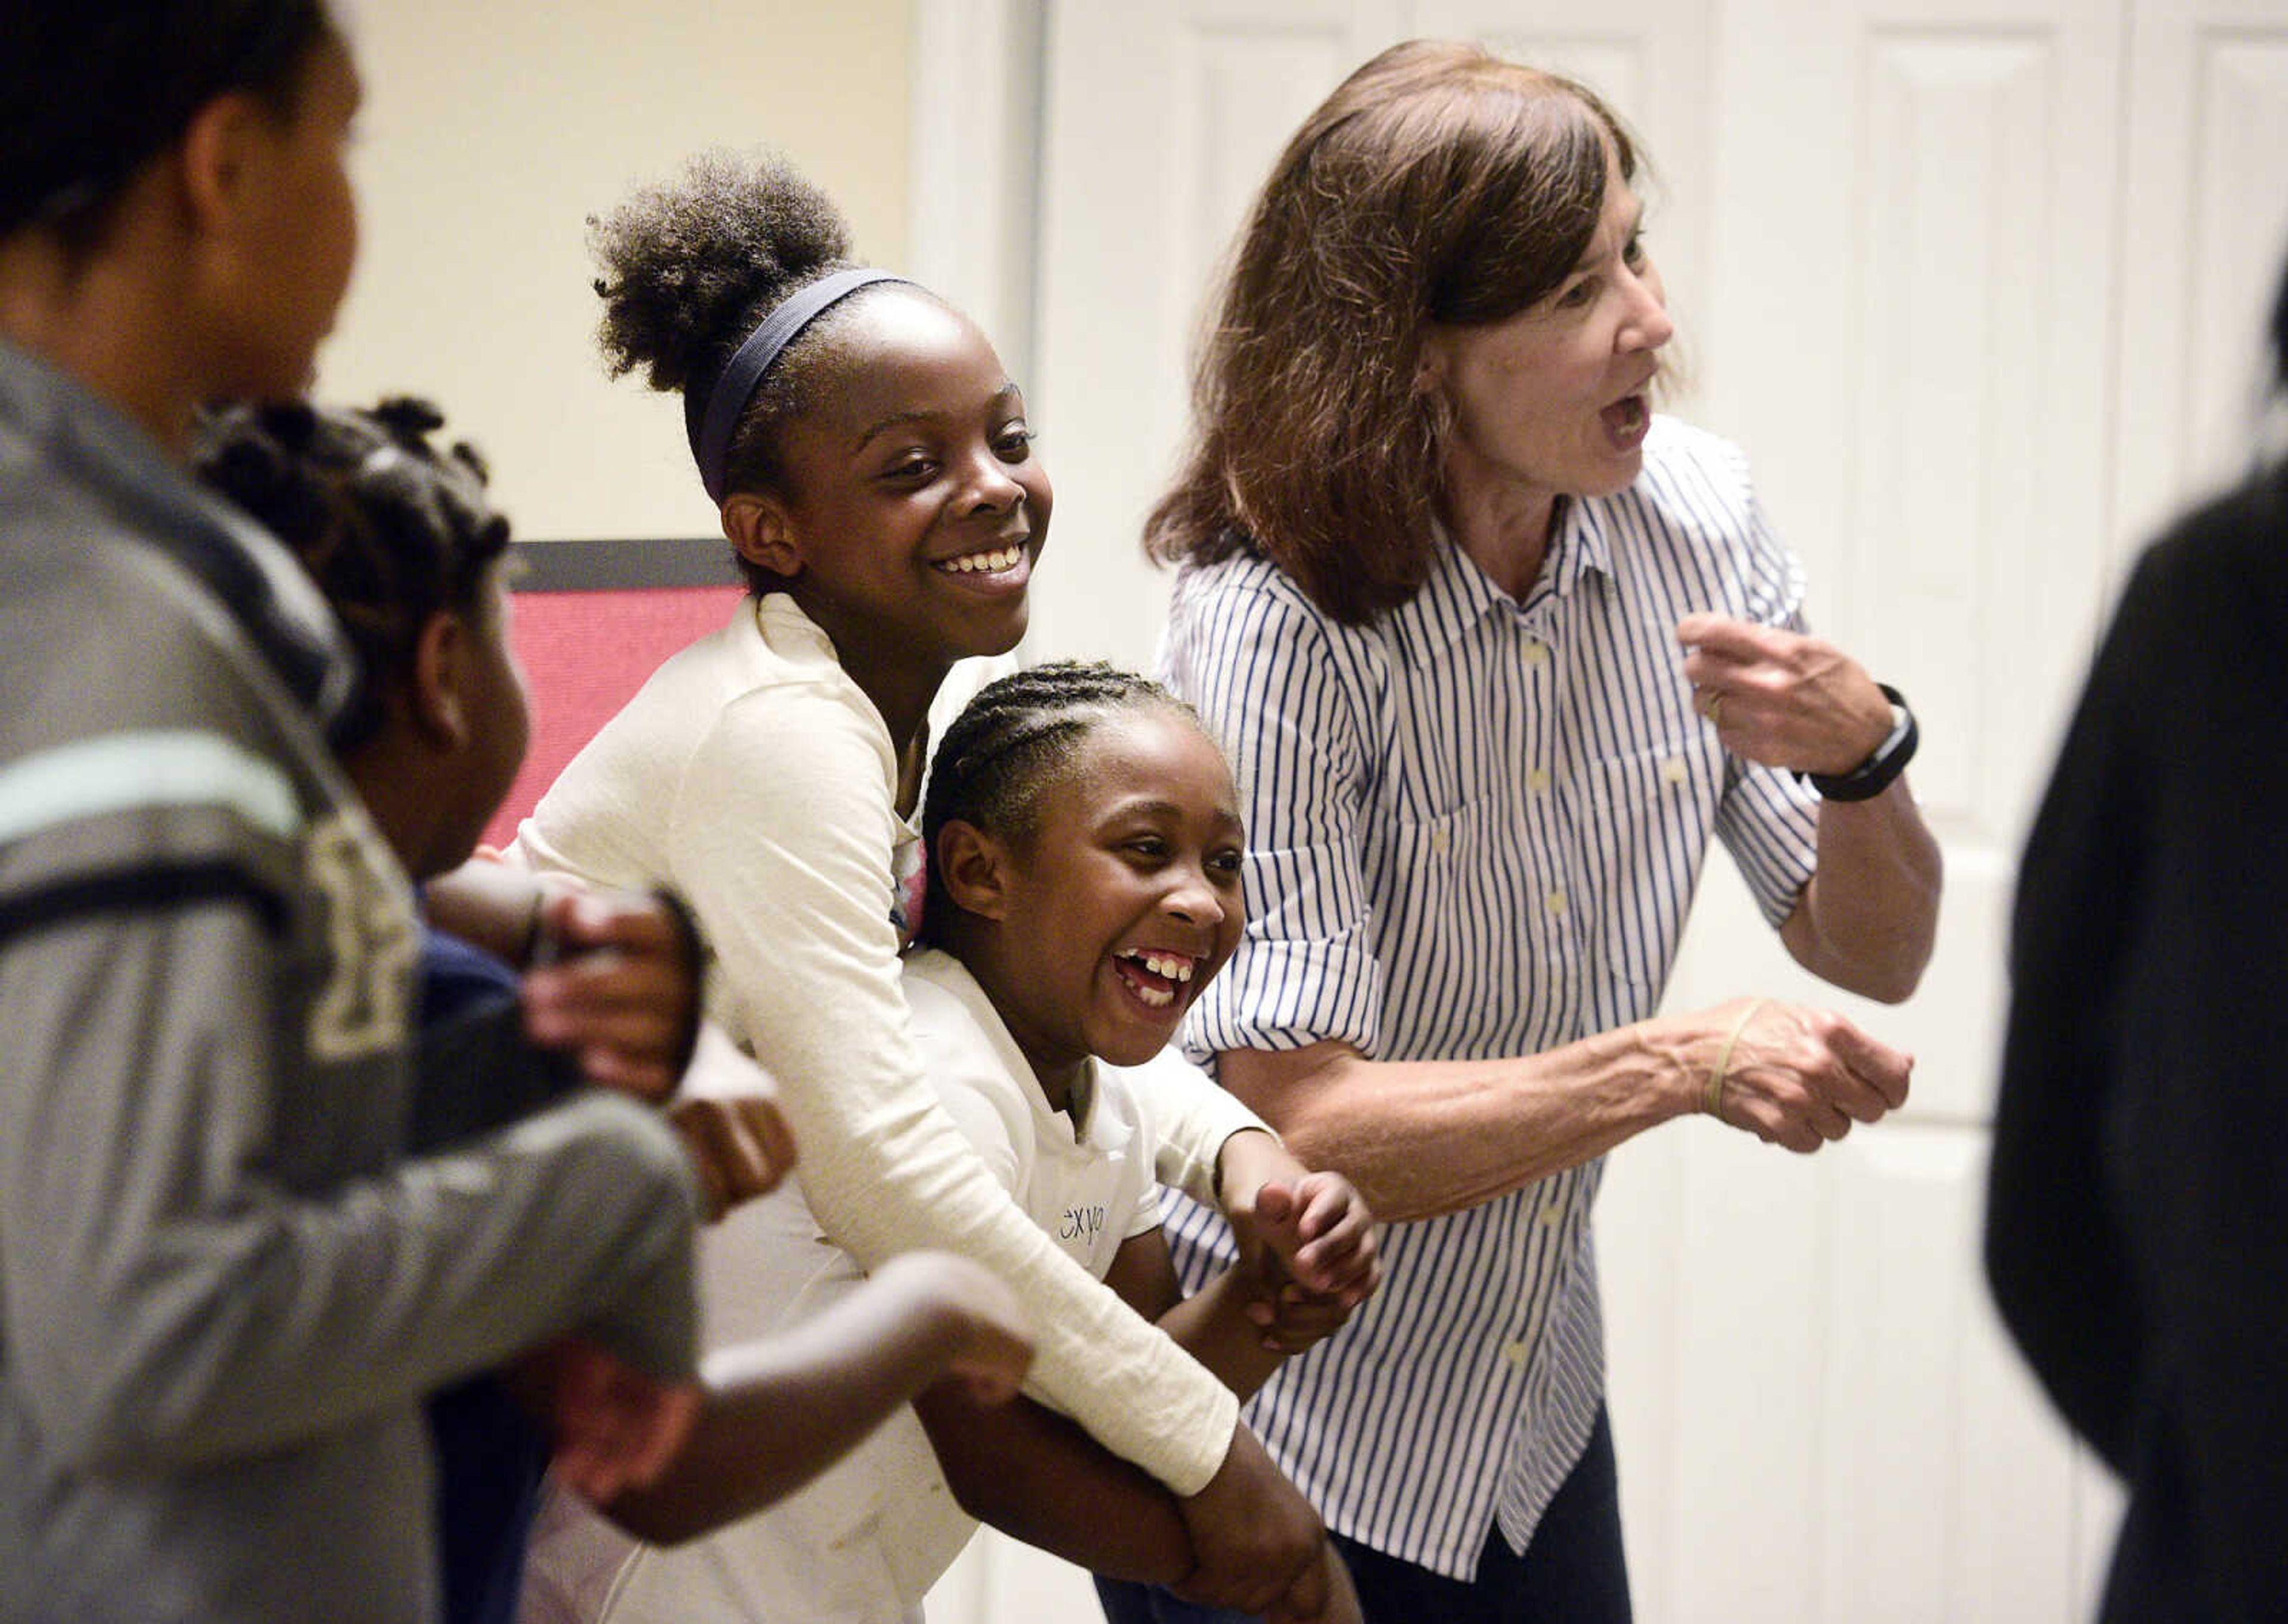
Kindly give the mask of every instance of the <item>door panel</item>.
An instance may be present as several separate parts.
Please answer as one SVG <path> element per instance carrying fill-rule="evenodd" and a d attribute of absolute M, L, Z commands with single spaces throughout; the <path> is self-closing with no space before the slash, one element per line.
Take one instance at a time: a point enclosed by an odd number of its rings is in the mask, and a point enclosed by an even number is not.
<path fill-rule="evenodd" d="M 1308 4 L 1302 0 L 1192 0 L 1152 9 L 1076 3 L 1052 6 L 1048 31 L 1036 419 L 1059 491 L 1054 548 L 1035 586 L 1031 654 L 1092 656 L 1147 669 L 1165 611 L 1167 578 L 1140 557 L 1142 516 L 1172 473 L 1188 414 L 1188 360 L 1216 265 L 1283 143 L 1303 117 L 1357 64 L 1396 36 L 1398 12 L 1392 3 Z"/>
<path fill-rule="evenodd" d="M 2114 300 L 2117 177 L 2105 159 L 2119 121 L 2120 19 L 2109 7 L 2052 0 L 1768 2 L 1721 12 L 1714 60 L 1726 106 L 1771 111 L 1735 117 L 1718 131 L 1705 421 L 1749 448 L 1776 524 L 1807 566 L 1814 626 L 1911 696 L 1926 731 L 1912 780 L 1947 855 L 1947 893 L 1936 958 L 1916 1000 L 1889 1010 L 1839 994 L 1791 966 L 1728 871 L 1703 896 L 1670 1001 L 1686 1008 L 1751 990 L 1835 1008 L 1918 1058 L 1913 1099 L 1902 1116 L 1795 1168 L 1736 1137 L 1691 1132 L 1679 1153 L 1702 1220 L 1651 1281 L 1673 1270 L 1672 1378 L 1694 1392 L 1645 1469 L 1673 1477 L 1655 1495 L 1669 1510 L 1659 1616 L 1680 1619 L 2060 1619 L 2075 1616 L 2077 1501 L 2073 1454 L 1997 1332 L 1976 1264 L 1984 1137 L 2004 1009 L 2003 952 L 2016 850 L 2105 596 L 2108 354 L 2097 343 Z M 1742 1313 L 1727 1271 L 1768 1282 Z M 1752 1462 L 1750 1493 L 1721 1493 L 1741 1458 Z"/>
<path fill-rule="evenodd" d="M 2260 329 L 2288 239 L 2288 4 L 2276 0 L 2141 0 L 2134 9 L 2125 168 L 2117 477 L 2118 562 L 2124 565 L 2189 493 L 2228 480 L 2246 468 L 2252 408 L 2260 395 Z"/>

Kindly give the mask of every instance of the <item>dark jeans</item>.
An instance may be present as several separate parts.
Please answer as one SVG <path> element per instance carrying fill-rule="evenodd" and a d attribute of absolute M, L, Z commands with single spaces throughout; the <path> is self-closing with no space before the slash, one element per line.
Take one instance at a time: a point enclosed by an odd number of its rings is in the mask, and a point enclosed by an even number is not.
<path fill-rule="evenodd" d="M 1529 1624 L 1545 1620 L 1565 1624 L 1628 1624 L 1632 1618 L 1618 1506 L 1617 1470 L 1609 1418 L 1601 1408 L 1582 1459 L 1553 1499 L 1525 1554 L 1512 1553 L 1498 1528 L 1491 1532 L 1473 1580 L 1457 1580 L 1367 1548 L 1339 1534 L 1331 1537 L 1349 1568 L 1370 1624 Z M 1250 1624 L 1246 1615 L 1195 1606 L 1157 1588 L 1100 1579 L 1095 1582 L 1109 1624 Z"/>

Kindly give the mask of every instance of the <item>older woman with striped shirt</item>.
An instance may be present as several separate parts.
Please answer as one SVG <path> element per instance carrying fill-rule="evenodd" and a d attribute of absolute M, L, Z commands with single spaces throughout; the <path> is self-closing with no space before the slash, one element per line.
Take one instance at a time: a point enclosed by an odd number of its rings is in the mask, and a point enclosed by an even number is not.
<path fill-rule="evenodd" d="M 1803 625 L 1801 570 L 1771 534 L 1739 451 L 1650 409 L 1672 326 L 1640 230 L 1631 138 L 1586 88 L 1462 47 L 1415 42 L 1365 64 L 1308 119 L 1281 156 L 1244 231 L 1198 380 L 1196 440 L 1187 469 L 1148 522 L 1149 550 L 1180 566 L 1164 673 L 1233 753 L 1250 831 L 1245 943 L 1188 1020 L 1187 1042 L 1311 1164 L 1342 1169 L 1388 1219 L 1383 1294 L 1348 1329 L 1267 1385 L 1251 1414 L 1263 1441 L 1335 1530 L 1373 1620 L 1628 1618 L 1590 1217 L 1604 1153 L 1645 1129 L 1695 1112 L 1806 1153 L 1901 1105 L 1911 1061 L 1831 1013 L 1746 997 L 1689 1015 L 1654 1015 L 1704 860 L 1720 841 L 1793 956 L 1835 986 L 1890 1002 L 1913 991 L 1934 941 L 1941 861 L 1901 773 L 1916 736 L 1903 699 Z M 1204 1274 L 1230 1244 L 1213 1213 L 1183 1203 L 1170 1230 L 1187 1270 Z M 1212 1618 L 1162 1595 L 1105 1584 L 1115 1621 Z"/>

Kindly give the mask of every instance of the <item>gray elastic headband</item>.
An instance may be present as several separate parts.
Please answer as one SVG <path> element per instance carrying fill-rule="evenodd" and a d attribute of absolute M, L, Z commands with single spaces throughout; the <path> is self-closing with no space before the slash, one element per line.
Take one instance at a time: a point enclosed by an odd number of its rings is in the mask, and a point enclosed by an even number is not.
<path fill-rule="evenodd" d="M 798 290 L 773 308 L 732 356 L 707 397 L 703 416 L 691 410 L 687 399 L 687 433 L 708 496 L 719 503 L 723 500 L 727 452 L 740 418 L 763 378 L 782 352 L 808 324 L 832 305 L 863 287 L 878 282 L 908 280 L 879 269 L 858 268 L 837 271 Z"/>

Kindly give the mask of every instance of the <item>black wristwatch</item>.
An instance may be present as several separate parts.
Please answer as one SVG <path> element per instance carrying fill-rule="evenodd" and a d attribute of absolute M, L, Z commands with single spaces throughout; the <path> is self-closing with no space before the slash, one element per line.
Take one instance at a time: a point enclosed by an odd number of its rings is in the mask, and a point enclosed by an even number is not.
<path fill-rule="evenodd" d="M 1880 794 L 1902 773 L 1914 756 L 1919 741 L 1919 732 L 1914 716 L 1897 688 L 1879 684 L 1879 690 L 1891 703 L 1893 724 L 1890 733 L 1867 758 L 1847 772 L 1832 775 L 1806 772 L 1799 775 L 1824 799 L 1840 802 L 1862 802 Z"/>

